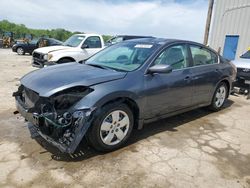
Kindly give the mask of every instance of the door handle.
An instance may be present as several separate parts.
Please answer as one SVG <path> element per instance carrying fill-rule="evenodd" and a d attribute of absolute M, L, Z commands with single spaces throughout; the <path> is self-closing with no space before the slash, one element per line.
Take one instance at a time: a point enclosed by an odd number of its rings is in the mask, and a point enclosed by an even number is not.
<path fill-rule="evenodd" d="M 219 72 L 219 69 L 216 68 L 214 71 L 215 72 Z"/>
<path fill-rule="evenodd" d="M 191 79 L 191 75 L 190 77 L 189 75 L 185 77 L 184 80 L 187 81 Z"/>

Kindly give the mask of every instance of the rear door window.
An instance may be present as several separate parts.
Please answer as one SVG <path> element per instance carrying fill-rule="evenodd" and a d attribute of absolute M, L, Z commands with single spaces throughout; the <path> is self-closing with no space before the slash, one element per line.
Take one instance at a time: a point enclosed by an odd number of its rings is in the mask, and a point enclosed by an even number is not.
<path fill-rule="evenodd" d="M 200 46 L 191 45 L 190 48 L 192 56 L 193 62 L 193 66 L 198 66 L 205 65 L 214 64 L 218 63 L 218 56 L 213 52 L 207 49 Z"/>

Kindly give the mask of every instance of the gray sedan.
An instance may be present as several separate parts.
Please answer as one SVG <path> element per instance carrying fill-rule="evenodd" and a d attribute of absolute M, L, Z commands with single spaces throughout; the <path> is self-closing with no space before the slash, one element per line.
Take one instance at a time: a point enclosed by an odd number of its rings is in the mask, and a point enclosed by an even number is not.
<path fill-rule="evenodd" d="M 198 108 L 206 106 L 215 111 L 221 110 L 230 92 L 232 83 L 236 76 L 236 68 L 228 61 L 224 59 L 213 50 L 198 43 L 186 41 L 155 38 L 137 39 L 119 43 L 106 48 L 82 63 L 70 63 L 58 65 L 31 72 L 23 77 L 18 91 L 14 93 L 18 110 L 38 133 L 49 142 L 64 152 L 73 153 L 84 136 L 94 148 L 100 151 L 110 151 L 118 148 L 125 144 L 129 137 L 133 128 L 141 129 L 143 124 Z"/>

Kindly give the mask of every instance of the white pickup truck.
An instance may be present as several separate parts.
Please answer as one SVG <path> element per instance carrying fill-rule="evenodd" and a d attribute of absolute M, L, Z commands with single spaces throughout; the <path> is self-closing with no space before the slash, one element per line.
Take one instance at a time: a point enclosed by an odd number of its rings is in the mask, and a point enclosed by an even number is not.
<path fill-rule="evenodd" d="M 32 55 L 33 56 L 32 61 L 32 66 L 37 67 L 41 68 L 45 66 L 63 63 L 74 62 L 78 62 L 86 59 L 99 51 L 104 48 L 104 41 L 101 35 L 93 34 L 76 34 L 74 35 L 73 35 L 65 41 L 62 45 L 58 46 L 43 47 L 35 50 L 34 51 Z"/>

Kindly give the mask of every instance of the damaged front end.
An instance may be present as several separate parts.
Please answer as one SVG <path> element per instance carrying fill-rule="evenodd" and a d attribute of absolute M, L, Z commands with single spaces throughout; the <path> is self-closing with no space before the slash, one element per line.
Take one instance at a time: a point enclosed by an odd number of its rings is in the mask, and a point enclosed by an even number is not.
<path fill-rule="evenodd" d="M 49 97 L 43 97 L 39 96 L 39 94 L 23 85 L 18 88 L 18 92 L 12 93 L 16 100 L 17 109 L 26 120 L 33 124 L 37 132 L 46 140 L 50 143 L 57 147 L 63 152 L 69 153 L 73 153 L 82 139 L 90 125 L 93 117 L 94 108 L 78 109 L 74 109 L 74 105 L 93 90 L 87 87 L 79 86 L 67 89 L 56 93 Z"/>

